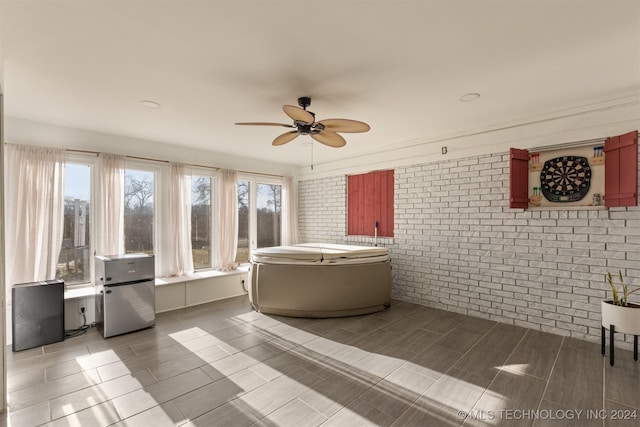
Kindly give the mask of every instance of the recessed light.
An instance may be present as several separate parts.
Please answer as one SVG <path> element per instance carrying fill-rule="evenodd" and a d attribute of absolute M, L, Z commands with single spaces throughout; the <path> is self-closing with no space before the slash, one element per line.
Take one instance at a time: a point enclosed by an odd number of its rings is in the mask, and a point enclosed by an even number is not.
<path fill-rule="evenodd" d="M 140 103 L 144 106 L 151 109 L 157 109 L 161 107 L 160 104 L 154 101 L 148 100 L 141 100 Z"/>
<path fill-rule="evenodd" d="M 470 102 L 476 100 L 480 97 L 480 94 L 478 93 L 467 93 L 463 95 L 462 95 L 460 99 L 461 102 Z"/>

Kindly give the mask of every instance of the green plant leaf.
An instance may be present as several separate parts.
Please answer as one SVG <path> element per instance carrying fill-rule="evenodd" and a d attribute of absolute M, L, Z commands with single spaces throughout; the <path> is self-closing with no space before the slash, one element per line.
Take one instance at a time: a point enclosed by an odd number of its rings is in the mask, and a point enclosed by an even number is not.
<path fill-rule="evenodd" d="M 619 306 L 628 306 L 628 296 L 636 292 L 640 291 L 640 287 L 630 290 L 628 286 L 624 281 L 621 270 L 619 270 L 618 276 L 620 280 L 622 289 L 622 296 L 618 293 L 617 287 L 610 272 L 607 272 L 606 279 L 610 286 L 612 291 L 613 298 L 612 303 Z"/>
<path fill-rule="evenodd" d="M 612 278 L 612 276 L 610 272 L 608 272 L 607 275 L 607 280 L 612 290 L 613 300 L 613 304 L 616 305 L 620 305 L 617 290 Z"/>

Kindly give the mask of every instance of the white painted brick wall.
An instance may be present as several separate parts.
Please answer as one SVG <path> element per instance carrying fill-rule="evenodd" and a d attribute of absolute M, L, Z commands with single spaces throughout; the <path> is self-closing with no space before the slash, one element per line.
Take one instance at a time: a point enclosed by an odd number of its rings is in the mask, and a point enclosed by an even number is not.
<path fill-rule="evenodd" d="M 393 297 L 399 299 L 507 323 L 590 340 L 600 340 L 600 301 L 610 295 L 604 278 L 607 271 L 617 274 L 620 269 L 630 285 L 640 287 L 640 208 L 614 208 L 607 210 L 553 210 L 526 211 L 508 208 L 509 161 L 507 152 L 491 155 L 402 167 L 395 169 L 395 238 L 378 239 L 379 244 L 390 248 L 393 268 Z M 346 176 L 299 182 L 299 223 L 302 240 L 369 245 L 373 243 L 373 237 L 346 236 Z"/>

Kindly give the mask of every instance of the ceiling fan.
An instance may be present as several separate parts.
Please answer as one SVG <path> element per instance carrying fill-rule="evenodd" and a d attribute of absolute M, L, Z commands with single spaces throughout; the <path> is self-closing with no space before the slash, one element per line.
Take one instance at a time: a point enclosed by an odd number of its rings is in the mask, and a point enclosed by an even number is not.
<path fill-rule="evenodd" d="M 337 132 L 350 133 L 366 132 L 370 130 L 370 126 L 364 122 L 346 119 L 327 119 L 315 122 L 315 113 L 305 110 L 311 103 L 311 97 L 301 97 L 297 99 L 299 107 L 288 105 L 283 105 L 283 111 L 293 120 L 293 124 L 288 124 L 265 122 L 246 122 L 234 123 L 238 125 L 267 126 L 279 126 L 296 129 L 285 133 L 275 138 L 271 145 L 277 146 L 285 144 L 291 141 L 301 135 L 309 135 L 315 140 L 325 145 L 337 148 L 345 145 L 347 141 Z"/>

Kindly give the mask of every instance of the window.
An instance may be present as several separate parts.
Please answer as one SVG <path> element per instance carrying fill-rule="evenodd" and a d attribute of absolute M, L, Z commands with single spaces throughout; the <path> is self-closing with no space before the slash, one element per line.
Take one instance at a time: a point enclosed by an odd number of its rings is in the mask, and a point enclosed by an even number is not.
<path fill-rule="evenodd" d="M 377 171 L 364 174 L 348 176 L 347 213 L 347 229 L 348 235 L 355 235 L 393 237 L 394 223 L 394 170 Z"/>
<path fill-rule="evenodd" d="M 257 248 L 263 247 L 280 246 L 281 236 L 281 185 L 273 184 L 266 184 L 258 183 L 256 191 L 257 193 Z"/>
<path fill-rule="evenodd" d="M 235 261 L 239 263 L 248 262 L 249 258 L 249 223 L 249 215 L 250 181 L 238 181 L 238 239 L 236 260 Z"/>
<path fill-rule="evenodd" d="M 66 284 L 86 283 L 91 281 L 90 217 L 91 183 L 91 166 L 83 164 L 66 163 L 65 168 L 64 197 L 64 213 L 63 240 L 58 262 L 56 278 L 64 280 Z"/>
<path fill-rule="evenodd" d="M 192 250 L 194 269 L 198 269 L 211 268 L 211 197 L 212 179 L 208 176 L 198 176 L 194 175 L 192 178 L 192 195 L 191 218 L 191 234 Z"/>
<path fill-rule="evenodd" d="M 155 173 L 150 171 L 134 170 L 127 169 L 125 173 L 124 216 L 125 252 L 130 253 L 139 252 L 153 254 L 154 248 L 154 183 Z"/>
<path fill-rule="evenodd" d="M 95 219 L 90 219 L 96 211 L 92 204 L 92 193 L 97 187 L 94 177 L 95 156 L 78 155 L 67 159 L 65 174 L 65 208 L 63 241 L 58 259 L 57 278 L 63 279 L 68 284 L 91 283 L 94 278 L 92 270 L 94 249 Z M 128 160 L 124 176 L 124 231 L 125 253 L 147 253 L 156 255 L 156 272 L 161 276 L 169 273 L 162 268 L 171 251 L 163 250 L 162 242 L 168 239 L 163 234 L 168 228 L 168 214 L 163 209 L 155 210 L 169 202 L 164 196 L 162 190 L 167 184 L 163 168 L 150 162 Z M 252 249 L 281 245 L 282 219 L 282 180 L 277 177 L 247 175 L 240 175 L 237 184 L 238 218 L 238 242 L 236 262 L 247 263 Z M 215 188 L 214 171 L 203 168 L 194 170 L 191 178 L 191 238 L 194 269 L 202 270 L 212 268 L 215 251 Z"/>
<path fill-rule="evenodd" d="M 281 245 L 281 195 L 282 185 L 281 180 L 257 178 L 248 176 L 239 180 L 238 185 L 238 242 L 236 262 L 242 263 L 249 261 L 250 250 L 257 248 Z"/>

